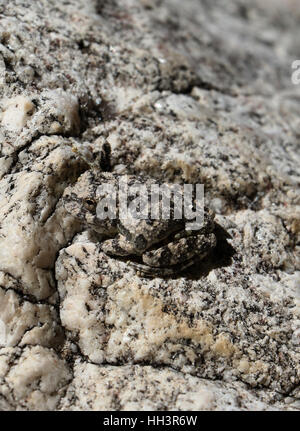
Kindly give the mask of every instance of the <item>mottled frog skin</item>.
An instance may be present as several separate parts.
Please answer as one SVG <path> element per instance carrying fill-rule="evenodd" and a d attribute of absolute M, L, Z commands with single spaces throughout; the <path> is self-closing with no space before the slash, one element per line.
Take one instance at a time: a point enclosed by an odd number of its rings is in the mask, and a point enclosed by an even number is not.
<path fill-rule="evenodd" d="M 100 172 L 92 169 L 82 174 L 76 183 L 65 190 L 63 197 L 63 202 L 67 211 L 89 228 L 108 237 L 102 244 L 102 250 L 110 256 L 129 257 L 128 261 L 141 275 L 153 277 L 158 276 L 168 276 L 181 271 L 207 256 L 216 244 L 216 238 L 214 232 L 214 213 L 205 207 L 203 226 L 198 230 L 185 230 L 187 220 L 183 218 L 179 220 L 167 219 L 152 220 L 150 217 L 144 220 L 129 216 L 125 219 L 118 214 L 117 218 L 101 220 L 97 215 L 97 206 L 99 199 L 106 196 L 99 196 L 99 186 L 105 183 L 117 186 L 121 176 L 115 173 L 107 172 Z M 127 174 L 128 185 L 139 183 L 145 185 L 149 191 L 152 183 L 158 184 L 155 180 Z"/>

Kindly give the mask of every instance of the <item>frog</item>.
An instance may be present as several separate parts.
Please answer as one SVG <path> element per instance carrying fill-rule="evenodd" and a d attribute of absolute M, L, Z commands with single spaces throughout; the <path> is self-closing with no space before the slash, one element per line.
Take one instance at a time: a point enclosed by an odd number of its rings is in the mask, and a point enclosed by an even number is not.
<path fill-rule="evenodd" d="M 124 218 L 118 211 L 118 202 L 116 202 L 117 210 L 113 217 L 99 217 L 98 206 L 101 200 L 108 197 L 109 192 L 103 190 L 103 184 L 110 185 L 114 191 L 126 175 L 126 181 L 129 187 L 135 184 L 143 185 L 148 192 L 153 184 L 157 184 L 157 180 L 143 175 L 128 175 L 91 168 L 84 172 L 78 179 L 76 183 L 69 186 L 65 189 L 62 199 L 65 210 L 89 229 L 101 235 L 101 251 L 112 258 L 127 259 L 127 263 L 133 267 L 139 275 L 147 277 L 164 276 L 171 276 L 184 270 L 207 257 L 215 247 L 217 241 L 215 233 L 214 212 L 205 205 L 203 222 L 197 230 L 187 229 L 187 221 L 184 216 L 180 219 L 175 219 L 172 207 L 170 218 L 155 217 L 151 219 L 151 213 L 142 219 L 128 213 Z M 129 193 L 128 200 L 132 202 L 133 197 Z"/>

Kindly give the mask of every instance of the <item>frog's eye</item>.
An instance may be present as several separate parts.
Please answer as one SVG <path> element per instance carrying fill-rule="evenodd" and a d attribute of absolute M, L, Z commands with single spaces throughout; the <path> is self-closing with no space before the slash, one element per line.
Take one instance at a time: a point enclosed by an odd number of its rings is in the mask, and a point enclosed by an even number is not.
<path fill-rule="evenodd" d="M 94 209 L 96 205 L 96 202 L 92 199 L 86 199 L 84 202 L 84 206 L 88 209 Z"/>

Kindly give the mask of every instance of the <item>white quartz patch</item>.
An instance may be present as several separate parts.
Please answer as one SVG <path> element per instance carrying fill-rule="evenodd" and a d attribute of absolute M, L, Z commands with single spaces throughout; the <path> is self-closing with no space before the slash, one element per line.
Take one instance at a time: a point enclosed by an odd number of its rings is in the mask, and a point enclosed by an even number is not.
<path fill-rule="evenodd" d="M 32 102 L 31 99 L 25 96 L 20 95 L 13 98 L 4 100 L 2 103 L 2 107 L 3 111 L 0 115 L 1 125 L 8 130 L 17 132 L 21 130 L 26 124 L 34 112 L 35 106 Z"/>

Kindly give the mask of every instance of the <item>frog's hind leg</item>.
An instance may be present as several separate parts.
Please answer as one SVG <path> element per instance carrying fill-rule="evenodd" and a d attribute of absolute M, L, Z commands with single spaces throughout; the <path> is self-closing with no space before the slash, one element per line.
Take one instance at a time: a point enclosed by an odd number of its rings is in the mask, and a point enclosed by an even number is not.
<path fill-rule="evenodd" d="M 159 277 L 169 277 L 183 271 L 187 268 L 193 265 L 198 259 L 192 259 L 187 262 L 185 262 L 180 265 L 176 265 L 172 267 L 153 267 L 135 262 L 131 261 L 127 262 L 136 270 L 137 274 L 148 278 Z"/>
<path fill-rule="evenodd" d="M 146 252 L 142 256 L 144 264 L 134 262 L 130 262 L 130 265 L 134 267 L 137 272 L 146 277 L 165 276 L 171 276 L 183 271 L 208 255 L 212 249 L 216 244 L 216 236 L 212 233 L 207 235 L 199 234 L 192 234 L 186 237 L 180 236 L 179 239 L 173 241 L 168 244 L 157 249 Z"/>
<path fill-rule="evenodd" d="M 171 242 L 157 249 L 155 249 L 145 252 L 142 257 L 145 265 L 152 267 L 170 267 L 177 265 L 184 264 L 195 258 L 198 260 L 205 258 L 216 245 L 216 236 L 212 233 L 207 235 L 199 234 L 192 234 L 186 237 L 182 237 Z"/>

